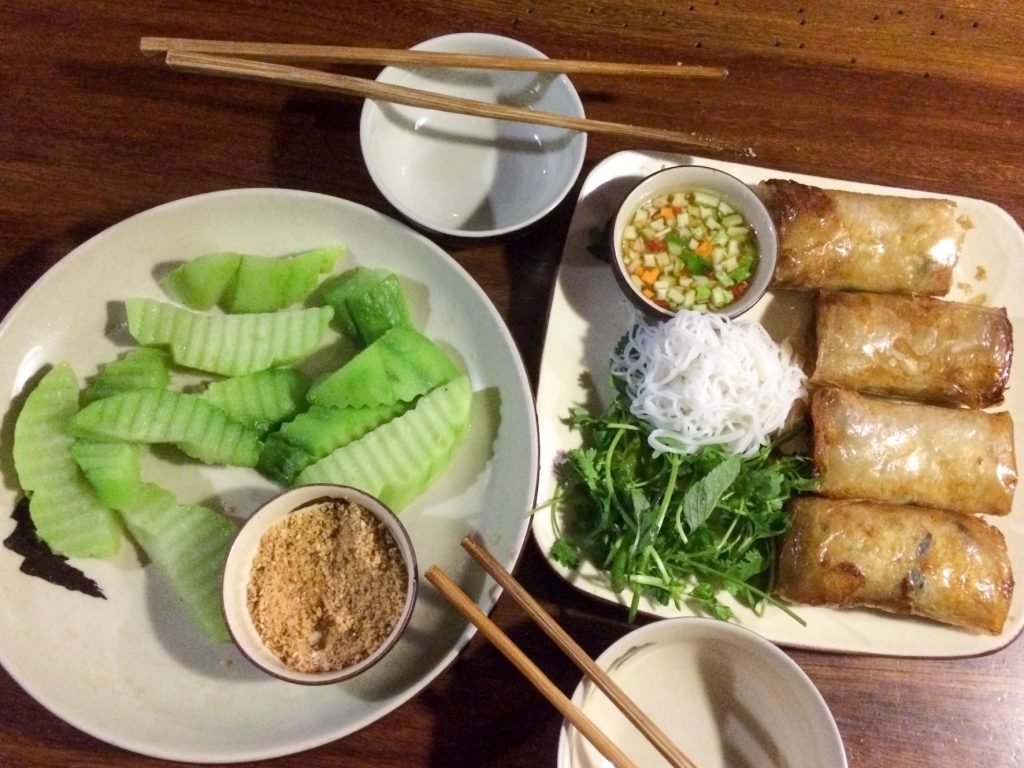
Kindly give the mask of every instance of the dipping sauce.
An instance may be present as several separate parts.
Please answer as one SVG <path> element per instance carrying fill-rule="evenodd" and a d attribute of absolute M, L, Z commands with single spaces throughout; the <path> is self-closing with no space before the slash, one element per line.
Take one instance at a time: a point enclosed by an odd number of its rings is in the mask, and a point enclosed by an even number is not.
<path fill-rule="evenodd" d="M 311 504 L 288 515 L 264 533 L 253 561 L 246 599 L 254 625 L 267 647 L 292 669 L 310 673 L 336 671 L 361 662 L 383 645 L 402 616 L 407 594 L 407 574 L 402 554 L 390 531 L 373 513 L 358 504 L 340 499 Z"/>
<path fill-rule="evenodd" d="M 682 310 L 711 311 L 725 307 L 744 294 L 757 267 L 759 251 L 755 233 L 744 216 L 718 194 L 703 190 L 686 190 L 656 197 L 638 208 L 623 231 L 621 243 L 624 263 L 631 282 L 636 290 L 653 302 L 672 311 Z"/>

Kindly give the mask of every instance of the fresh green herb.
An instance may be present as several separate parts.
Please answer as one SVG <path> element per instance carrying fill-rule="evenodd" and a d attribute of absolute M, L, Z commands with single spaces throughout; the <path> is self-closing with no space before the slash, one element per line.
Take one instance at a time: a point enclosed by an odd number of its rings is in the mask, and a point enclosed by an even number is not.
<path fill-rule="evenodd" d="M 709 269 L 710 263 L 689 247 L 684 247 L 681 256 L 687 272 L 691 275 L 704 275 Z"/>
<path fill-rule="evenodd" d="M 641 597 L 680 608 L 684 604 L 718 618 L 729 619 L 733 612 L 717 597 L 724 589 L 742 604 L 758 609 L 767 601 L 775 603 L 768 592 L 776 537 L 789 526 L 783 505 L 791 495 L 813 488 L 807 457 L 781 454 L 770 444 L 751 457 L 728 455 L 718 446 L 708 446 L 693 454 L 657 453 L 646 442 L 651 427 L 630 413 L 627 398 L 620 393 L 606 413 L 595 416 L 580 408 L 571 409 L 568 423 L 582 434 L 582 446 L 569 452 L 561 478 L 564 524 L 550 555 L 558 562 L 574 570 L 585 557 L 608 573 L 614 591 L 631 590 L 630 618 L 635 617 Z"/>

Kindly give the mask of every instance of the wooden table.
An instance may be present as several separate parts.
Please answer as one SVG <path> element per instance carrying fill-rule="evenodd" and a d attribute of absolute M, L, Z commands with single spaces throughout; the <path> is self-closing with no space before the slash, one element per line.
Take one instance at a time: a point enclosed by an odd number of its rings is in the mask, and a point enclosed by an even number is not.
<path fill-rule="evenodd" d="M 722 64 L 732 73 L 722 84 L 576 77 L 590 117 L 704 132 L 756 148 L 758 164 L 779 169 L 982 198 L 997 204 L 1024 223 L 1024 20 L 1014 3 L 912 3 L 686 0 L 658 5 L 630 0 L 422 0 L 411 2 L 240 0 L 167 2 L 6 0 L 0 17 L 0 315 L 48 268 L 83 240 L 134 213 L 169 200 L 218 189 L 249 186 L 291 187 L 327 193 L 393 214 L 361 165 L 357 134 L 359 102 L 270 86 L 172 73 L 137 53 L 140 35 L 163 35 L 405 47 L 441 33 L 472 30 L 515 36 L 555 57 Z M 851 766 L 1012 766 L 1024 762 L 1024 645 L 1019 641 L 989 656 L 954 660 L 919 660 L 791 652 L 828 700 L 844 739 Z M 274 762 L 281 766 L 553 766 L 561 719 L 490 646 L 477 637 L 451 667 L 419 696 L 380 721 L 341 741 Z M 478 280 L 508 323 L 536 383 L 545 324 L 544 312 L 573 205 L 572 197 L 541 225 L 520 238 L 489 244 L 445 243 L 446 248 Z M 20 768 L 172 765 L 110 747 L 53 717 L 0 671 L 0 764 Z M 524 583 L 595 656 L 629 628 L 621 613 L 576 593 L 554 575 L 530 542 L 516 572 Z M 508 599 L 501 599 L 493 615 L 568 694 L 579 680 L 575 670 Z M 632 148 L 628 140 L 591 137 L 585 170 L 618 149 Z"/>

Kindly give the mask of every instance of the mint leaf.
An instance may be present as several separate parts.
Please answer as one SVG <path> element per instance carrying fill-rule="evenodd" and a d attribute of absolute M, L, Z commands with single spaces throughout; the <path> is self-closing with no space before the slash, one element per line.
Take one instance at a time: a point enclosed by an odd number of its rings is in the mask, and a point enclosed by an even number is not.
<path fill-rule="evenodd" d="M 694 530 L 703 525 L 717 505 L 724 494 L 735 482 L 742 468 L 742 458 L 732 455 L 713 468 L 703 477 L 687 489 L 683 501 L 683 513 L 690 530 Z"/>

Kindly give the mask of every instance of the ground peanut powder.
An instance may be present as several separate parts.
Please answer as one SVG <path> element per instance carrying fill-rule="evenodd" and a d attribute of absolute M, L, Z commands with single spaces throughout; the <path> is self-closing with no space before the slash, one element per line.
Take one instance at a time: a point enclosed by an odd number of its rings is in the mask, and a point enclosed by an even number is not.
<path fill-rule="evenodd" d="M 268 647 L 290 668 L 303 672 L 333 671 L 353 665 L 369 656 L 386 640 L 400 618 L 407 595 L 406 573 L 401 553 L 389 530 L 370 512 L 358 504 L 342 501 L 325 501 L 297 510 L 270 528 L 262 538 L 254 561 L 247 590 L 247 604 L 256 628 Z"/>

